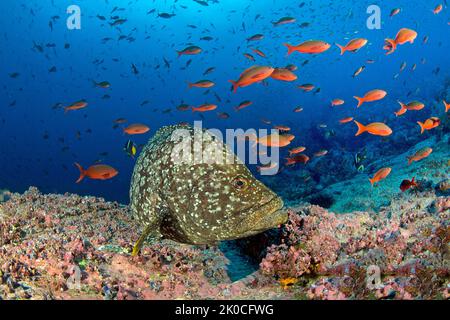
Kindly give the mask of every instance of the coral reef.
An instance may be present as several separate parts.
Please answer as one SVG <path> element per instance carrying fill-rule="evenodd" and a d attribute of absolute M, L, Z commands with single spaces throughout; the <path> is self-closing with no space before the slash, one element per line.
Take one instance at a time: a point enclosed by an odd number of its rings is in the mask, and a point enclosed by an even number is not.
<path fill-rule="evenodd" d="M 232 282 L 227 275 L 227 265 L 229 261 L 217 247 L 181 245 L 170 241 L 152 243 L 144 248 L 140 257 L 131 258 L 130 253 L 140 231 L 130 217 L 128 208 L 115 203 L 109 203 L 97 198 L 72 195 L 43 195 L 36 188 L 31 188 L 24 195 L 10 194 L 11 199 L 0 205 L 0 299 L 173 299 L 244 298 L 260 296 L 267 298 L 278 298 L 284 296 L 284 291 L 272 290 L 271 286 L 264 287 L 261 279 L 250 276 L 237 282 Z"/>
<path fill-rule="evenodd" d="M 364 211 L 377 212 L 383 207 L 387 206 L 401 198 L 414 198 L 417 191 L 427 191 L 426 196 L 430 198 L 437 196 L 449 196 L 449 187 L 450 167 L 448 159 L 450 134 L 441 136 L 432 136 L 408 149 L 403 153 L 398 155 L 385 157 L 378 156 L 376 160 L 366 163 L 365 171 L 361 174 L 354 169 L 348 168 L 348 161 L 344 156 L 341 170 L 331 167 L 316 172 L 320 179 L 316 179 L 313 174 L 308 173 L 308 167 L 298 168 L 289 175 L 279 175 L 264 179 L 268 186 L 280 194 L 289 206 L 296 206 L 306 202 L 319 205 L 337 213 L 349 213 L 362 210 Z M 420 161 L 408 165 L 407 157 L 424 147 L 432 147 L 433 151 L 430 156 Z M 391 167 L 392 171 L 388 177 L 375 186 L 371 186 L 368 179 L 378 170 L 384 167 Z M 419 188 L 402 193 L 399 188 L 403 179 L 412 179 L 414 176 L 419 183 Z M 323 156 L 314 167 L 315 172 L 319 162 L 326 163 L 333 160 L 327 160 Z M 348 172 L 352 172 L 353 176 L 349 179 Z M 282 187 L 289 184 L 289 188 Z M 337 159 L 334 155 L 331 159 Z"/>
<path fill-rule="evenodd" d="M 83 197 L 75 195 L 43 195 L 35 187 L 22 194 L 8 194 L 9 200 L 0 204 L 0 299 L 287 299 L 341 299 L 364 298 L 378 299 L 449 298 L 449 283 L 450 197 L 430 197 L 427 190 L 413 198 L 401 197 L 375 215 L 365 212 L 355 212 L 351 214 L 334 214 L 316 205 L 303 205 L 289 209 L 289 222 L 281 228 L 238 242 L 248 255 L 260 260 L 260 269 L 245 277 L 232 280 L 229 275 L 230 262 L 222 247 L 181 245 L 168 240 L 147 243 L 139 257 L 133 258 L 130 253 L 140 231 L 130 216 L 128 207 L 93 197 Z"/>
<path fill-rule="evenodd" d="M 8 190 L 0 189 L 0 202 L 3 202 L 8 200 L 9 198 L 9 192 Z"/>
<path fill-rule="evenodd" d="M 375 215 L 363 212 L 340 215 L 333 214 L 318 206 L 304 206 L 290 210 L 290 220 L 283 228 L 279 245 L 273 245 L 268 249 L 267 256 L 261 261 L 261 270 L 264 274 L 273 276 L 280 279 L 304 277 L 309 280 L 305 294 L 308 298 L 327 299 L 354 298 L 380 298 L 392 296 L 400 299 L 421 298 L 447 298 L 450 272 L 450 227 L 449 223 L 450 205 L 450 198 L 438 198 L 431 202 L 420 197 L 403 203 L 399 206 L 384 207 L 379 214 Z M 368 284 L 371 269 L 379 272 L 379 278 L 372 284 Z"/>

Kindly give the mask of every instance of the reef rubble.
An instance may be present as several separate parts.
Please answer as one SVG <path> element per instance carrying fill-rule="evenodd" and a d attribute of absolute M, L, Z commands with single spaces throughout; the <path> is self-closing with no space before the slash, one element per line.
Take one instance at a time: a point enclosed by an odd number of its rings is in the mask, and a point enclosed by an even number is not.
<path fill-rule="evenodd" d="M 307 204 L 289 208 L 289 222 L 278 229 L 234 243 L 259 263 L 259 270 L 233 281 L 228 274 L 230 261 L 219 246 L 196 246 L 184 245 L 167 240 L 147 243 L 139 257 L 133 258 L 130 254 L 133 244 L 137 240 L 140 229 L 132 219 L 127 206 L 93 197 L 86 197 L 70 194 L 58 195 L 41 193 L 34 187 L 23 194 L 9 193 L 6 202 L 0 203 L 0 299 L 417 299 L 450 299 L 449 271 L 450 215 L 450 197 L 423 192 L 413 197 L 400 197 L 381 209 L 379 213 L 355 212 L 348 214 L 335 214 L 317 206 Z"/>

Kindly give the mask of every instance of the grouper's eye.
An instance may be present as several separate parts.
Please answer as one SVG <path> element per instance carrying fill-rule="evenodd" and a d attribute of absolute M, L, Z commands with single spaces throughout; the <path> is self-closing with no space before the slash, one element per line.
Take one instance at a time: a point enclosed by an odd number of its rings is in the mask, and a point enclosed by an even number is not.
<path fill-rule="evenodd" d="M 238 190 L 245 190 L 248 186 L 248 181 L 245 177 L 241 176 L 237 176 L 239 177 L 234 178 L 232 182 L 233 187 Z"/>

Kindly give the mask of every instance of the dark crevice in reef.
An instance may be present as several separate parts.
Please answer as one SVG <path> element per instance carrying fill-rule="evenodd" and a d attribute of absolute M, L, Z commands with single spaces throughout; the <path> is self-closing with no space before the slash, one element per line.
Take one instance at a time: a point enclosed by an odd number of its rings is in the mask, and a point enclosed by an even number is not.
<path fill-rule="evenodd" d="M 317 194 L 309 197 L 307 200 L 310 204 L 317 205 L 323 208 L 328 209 L 335 203 L 335 199 L 330 195 L 322 194 Z"/>
<path fill-rule="evenodd" d="M 220 249 L 225 256 L 230 262 L 227 267 L 227 273 L 229 278 L 233 282 L 240 280 L 246 277 L 259 269 L 259 263 L 254 259 L 245 253 L 245 251 L 238 245 L 237 241 L 223 241 L 219 246 Z"/>
<path fill-rule="evenodd" d="M 268 231 L 249 237 L 232 241 L 225 241 L 220 244 L 220 249 L 225 256 L 230 260 L 230 264 L 228 266 L 228 275 L 232 281 L 236 281 L 246 277 L 259 269 L 259 266 L 262 260 L 267 254 L 267 248 L 273 245 L 279 245 L 281 240 L 280 229 L 272 229 Z"/>

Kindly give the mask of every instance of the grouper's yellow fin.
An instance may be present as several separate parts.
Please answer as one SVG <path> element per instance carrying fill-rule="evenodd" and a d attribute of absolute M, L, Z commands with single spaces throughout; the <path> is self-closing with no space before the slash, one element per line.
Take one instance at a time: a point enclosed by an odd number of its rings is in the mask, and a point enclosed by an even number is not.
<path fill-rule="evenodd" d="M 141 249 L 146 239 L 147 239 L 154 229 L 154 226 L 151 225 L 147 225 L 142 234 L 137 241 L 133 247 L 132 256 L 138 256 Z"/>

